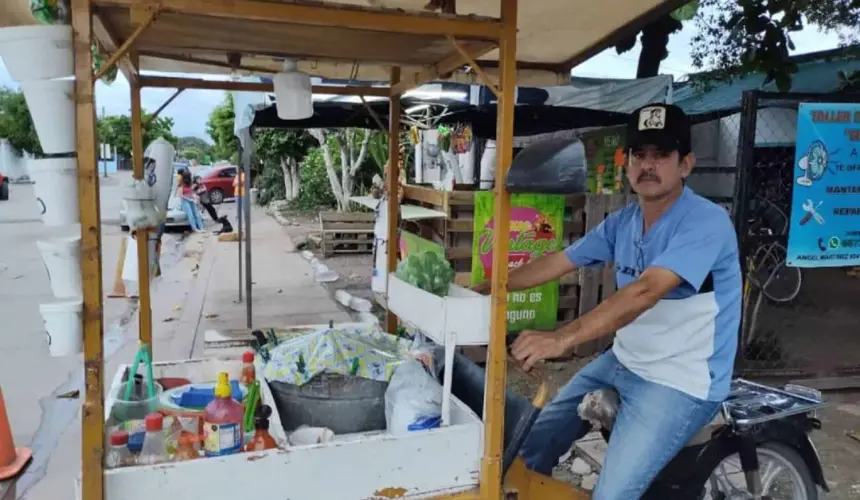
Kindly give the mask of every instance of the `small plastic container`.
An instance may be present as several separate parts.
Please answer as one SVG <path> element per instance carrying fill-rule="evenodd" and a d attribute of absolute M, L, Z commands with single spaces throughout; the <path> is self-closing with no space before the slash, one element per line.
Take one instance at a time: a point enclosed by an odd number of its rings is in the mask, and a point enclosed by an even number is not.
<path fill-rule="evenodd" d="M 201 457 L 195 446 L 196 441 L 199 440 L 198 436 L 188 433 L 182 433 L 178 440 L 178 447 L 176 452 L 172 458 L 173 462 L 193 460 Z"/>
<path fill-rule="evenodd" d="M 146 393 L 145 383 L 139 382 L 127 382 L 120 385 L 117 391 L 114 395 L 114 400 L 111 409 L 111 417 L 120 423 L 132 420 L 143 420 L 149 414 L 157 411 L 161 405 L 159 400 L 163 392 L 162 386 L 158 383 L 154 383 L 155 395 L 151 398 L 144 396 Z M 126 388 L 129 383 L 135 383 L 136 387 L 132 391 L 131 401 L 124 400 Z"/>

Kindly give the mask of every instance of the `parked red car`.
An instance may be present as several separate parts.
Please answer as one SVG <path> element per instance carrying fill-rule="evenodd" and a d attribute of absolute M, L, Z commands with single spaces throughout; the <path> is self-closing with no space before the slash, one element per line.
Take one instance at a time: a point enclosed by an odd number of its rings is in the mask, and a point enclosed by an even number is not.
<path fill-rule="evenodd" d="M 4 175 L 0 172 L 0 200 L 8 200 L 9 196 L 9 178 Z"/>
<path fill-rule="evenodd" d="M 226 199 L 233 198 L 233 181 L 237 173 L 237 167 L 232 165 L 217 166 L 209 167 L 199 173 L 202 184 L 209 190 L 210 200 L 213 204 L 220 204 Z"/>

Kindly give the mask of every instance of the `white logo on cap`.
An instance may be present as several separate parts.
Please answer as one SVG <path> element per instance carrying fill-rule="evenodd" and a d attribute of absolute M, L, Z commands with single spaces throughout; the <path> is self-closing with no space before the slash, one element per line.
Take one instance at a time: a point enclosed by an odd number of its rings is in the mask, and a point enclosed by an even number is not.
<path fill-rule="evenodd" d="M 651 107 L 647 107 L 642 109 L 639 114 L 639 123 L 638 128 L 641 132 L 643 130 L 664 129 L 665 128 L 666 116 L 666 111 L 665 107 L 653 106 Z"/>

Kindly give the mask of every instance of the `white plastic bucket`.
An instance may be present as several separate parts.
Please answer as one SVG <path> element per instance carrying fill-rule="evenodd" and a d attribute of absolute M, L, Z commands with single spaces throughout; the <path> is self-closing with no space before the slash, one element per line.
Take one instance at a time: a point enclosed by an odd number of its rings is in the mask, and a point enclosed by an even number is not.
<path fill-rule="evenodd" d="M 48 158 L 46 159 L 30 159 L 27 163 L 27 167 L 30 178 L 34 183 L 34 190 L 43 223 L 50 226 L 59 226 L 79 223 L 79 215 L 77 173 L 77 164 L 75 158 Z"/>
<path fill-rule="evenodd" d="M 51 355 L 55 357 L 74 355 L 82 352 L 83 341 L 82 300 L 40 304 L 40 310 L 44 322 L 46 334 L 46 339 Z"/>
<path fill-rule="evenodd" d="M 80 266 L 81 240 L 80 236 L 57 238 L 44 241 L 36 241 L 48 274 L 54 296 L 58 298 L 78 298 L 82 296 L 82 284 Z"/>
<path fill-rule="evenodd" d="M 165 139 L 161 137 L 152 142 L 146 149 L 144 157 L 153 159 L 155 163 L 149 162 L 145 163 L 145 174 L 144 179 L 154 189 L 156 201 L 155 206 L 160 213 L 168 214 L 168 203 L 170 199 L 171 193 L 175 188 L 174 184 L 175 176 L 173 165 L 175 154 L 175 148 Z"/>
<path fill-rule="evenodd" d="M 72 30 L 70 25 L 26 25 L 0 28 L 0 56 L 14 81 L 38 80 L 71 76 L 74 72 L 72 38 Z"/>
<path fill-rule="evenodd" d="M 76 151 L 75 104 L 74 79 L 62 79 L 60 80 L 35 80 L 21 81 L 20 86 L 26 100 L 43 152 L 47 154 L 62 154 Z"/>
<path fill-rule="evenodd" d="M 137 291 L 139 287 L 138 250 L 136 238 L 129 235 L 123 264 L 122 279 L 128 289 L 132 288 Z M 156 252 L 158 236 L 155 231 L 148 231 L 149 272 L 151 280 L 155 278 L 159 267 L 159 257 Z"/>

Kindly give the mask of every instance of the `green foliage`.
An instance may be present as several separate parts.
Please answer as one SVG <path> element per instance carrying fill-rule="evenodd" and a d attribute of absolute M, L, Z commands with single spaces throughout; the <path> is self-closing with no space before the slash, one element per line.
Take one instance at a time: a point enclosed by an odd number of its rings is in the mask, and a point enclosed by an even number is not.
<path fill-rule="evenodd" d="M 396 277 L 418 288 L 441 297 L 447 296 L 450 285 L 454 282 L 454 272 L 449 261 L 436 252 L 427 251 L 417 254 L 411 254 L 397 266 Z"/>
<path fill-rule="evenodd" d="M 699 4 L 698 0 L 694 0 L 680 7 L 671 13 L 671 17 L 679 21 L 688 21 L 693 19 L 697 13 L 699 8 Z"/>
<path fill-rule="evenodd" d="M 0 137 L 8 140 L 13 148 L 19 152 L 28 152 L 35 155 L 42 155 L 42 149 L 27 106 L 25 98 L 22 92 L 12 90 L 4 87 L 0 87 Z"/>
<path fill-rule="evenodd" d="M 212 154 L 211 153 L 212 146 L 202 138 L 191 136 L 187 136 L 178 138 L 176 147 L 178 156 L 188 159 L 193 159 L 200 161 L 205 157 Z"/>
<path fill-rule="evenodd" d="M 368 156 L 372 161 L 376 170 L 378 171 L 379 175 L 383 175 L 385 165 L 389 157 L 389 140 L 387 134 L 379 132 L 374 132 L 368 143 Z"/>
<path fill-rule="evenodd" d="M 254 133 L 255 155 L 256 161 L 253 166 L 252 174 L 255 180 L 254 184 L 260 191 L 260 203 L 264 205 L 274 200 L 286 198 L 284 178 L 281 162 L 290 159 L 299 163 L 304 159 L 308 151 L 316 142 L 305 130 L 256 129 Z M 300 177 L 304 174 L 300 171 Z"/>
<path fill-rule="evenodd" d="M 337 201 L 333 193 L 327 174 L 322 152 L 320 148 L 312 148 L 300 163 L 301 187 L 299 197 L 294 202 L 296 208 L 311 210 L 322 208 L 333 208 L 337 206 Z M 339 154 L 335 148 L 331 153 L 335 158 L 335 166 L 339 170 Z"/>
<path fill-rule="evenodd" d="M 131 134 L 131 120 L 128 114 L 102 117 L 98 122 L 99 139 L 102 143 L 107 143 L 117 148 L 117 154 L 130 158 L 132 149 Z M 143 142 L 144 148 L 161 136 L 176 147 L 179 140 L 172 134 L 173 119 L 169 117 L 157 117 L 144 127 L 143 132 L 144 137 Z M 148 121 L 151 115 L 143 110 L 142 114 L 144 124 Z"/>
<path fill-rule="evenodd" d="M 697 32 L 693 39 L 691 56 L 696 67 L 712 69 L 705 78 L 719 81 L 723 81 L 755 72 L 766 74 L 766 82 L 774 81 L 780 91 L 790 91 L 792 75 L 797 72 L 797 64 L 790 59 L 790 51 L 795 49 L 790 36 L 813 24 L 825 32 L 838 32 L 844 44 L 856 41 L 860 32 L 860 3 L 855 0 L 833 0 L 822 2 L 803 0 L 703 0 L 696 22 Z"/>
<path fill-rule="evenodd" d="M 207 132 L 212 139 L 214 143 L 212 147 L 212 153 L 215 158 L 221 160 L 228 160 L 235 164 L 238 159 L 238 153 L 239 143 L 238 139 L 234 134 L 235 113 L 233 107 L 233 99 L 231 93 L 225 93 L 224 100 L 211 111 L 207 124 Z"/>

